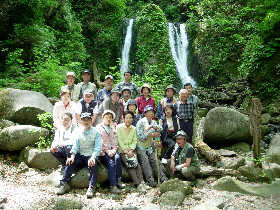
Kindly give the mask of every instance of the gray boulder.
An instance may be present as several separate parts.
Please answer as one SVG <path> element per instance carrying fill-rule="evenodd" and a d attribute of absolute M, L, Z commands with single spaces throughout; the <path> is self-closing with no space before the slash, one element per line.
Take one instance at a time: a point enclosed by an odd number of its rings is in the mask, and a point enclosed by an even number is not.
<path fill-rule="evenodd" d="M 8 88 L 0 92 L 0 118 L 10 120 L 21 124 L 25 124 L 40 125 L 40 123 L 37 118 L 37 114 L 48 112 L 52 112 L 53 107 L 47 98 L 42 94 L 37 92 L 31 91 Z"/>
<path fill-rule="evenodd" d="M 235 169 L 235 170 L 239 168 L 241 166 L 245 165 L 245 159 L 242 157 L 239 157 L 235 158 L 222 158 L 221 161 L 221 166 L 226 169 Z"/>
<path fill-rule="evenodd" d="M 270 184 L 252 184 L 246 183 L 239 181 L 232 177 L 228 176 L 226 176 L 216 181 L 212 186 L 214 189 L 222 191 L 237 192 L 245 194 L 257 195 L 258 196 L 269 197 L 273 196 L 278 197 L 280 196 L 280 179 L 278 179 Z"/>
<path fill-rule="evenodd" d="M 39 137 L 46 137 L 48 134 L 48 130 L 44 128 L 32 126 L 30 125 L 18 125 L 14 126 L 11 126 L 3 129 L 0 133 L 0 149 L 2 150 L 9 151 L 13 151 L 20 150 L 29 145 L 31 145 L 35 143 L 39 140 Z"/>
<path fill-rule="evenodd" d="M 278 135 L 280 134 L 276 135 L 272 138 L 269 148 L 266 153 L 266 159 L 271 162 L 275 163 L 280 164 L 280 135 Z"/>
<path fill-rule="evenodd" d="M 170 191 L 163 193 L 160 198 L 160 205 L 163 206 L 172 206 L 172 207 L 181 205 L 183 202 L 185 197 L 183 193 L 180 191 Z"/>
<path fill-rule="evenodd" d="M 237 152 L 244 152 L 246 153 L 251 151 L 251 147 L 248 143 L 244 142 L 239 142 L 231 146 L 226 148 L 227 150 L 231 150 Z"/>
<path fill-rule="evenodd" d="M 25 149 L 21 151 L 20 158 L 22 160 L 30 167 L 33 168 L 41 169 L 52 168 L 56 168 L 59 164 L 59 163 L 54 156 L 50 153 L 49 149 L 46 149 L 40 150 L 36 148 L 25 148 Z"/>
<path fill-rule="evenodd" d="M 0 129 L 4 129 L 4 128 L 16 125 L 16 124 L 11 121 L 3 119 L 1 119 L 0 122 Z"/>
<path fill-rule="evenodd" d="M 192 190 L 191 184 L 190 182 L 181 180 L 177 178 L 173 179 L 171 179 L 165 182 L 160 185 L 160 191 L 162 194 L 169 191 L 179 191 L 183 193 L 184 195 L 188 195 L 193 193 L 193 188 Z"/>
<path fill-rule="evenodd" d="M 238 142 L 243 141 L 250 143 L 252 142 L 252 138 L 250 132 L 250 127 L 249 118 L 245 115 L 233 109 L 228 108 L 224 107 L 218 107 L 209 111 L 205 119 L 204 131 L 205 137 L 204 141 L 207 143 L 218 144 L 233 144 Z"/>

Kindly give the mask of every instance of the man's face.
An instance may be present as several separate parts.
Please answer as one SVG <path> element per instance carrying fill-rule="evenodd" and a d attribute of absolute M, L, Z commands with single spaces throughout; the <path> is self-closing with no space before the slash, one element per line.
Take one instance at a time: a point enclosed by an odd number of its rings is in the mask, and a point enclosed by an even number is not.
<path fill-rule="evenodd" d="M 88 105 L 94 98 L 93 94 L 86 94 L 85 93 L 84 98 L 85 101 Z"/>
<path fill-rule="evenodd" d="M 114 84 L 112 79 L 108 78 L 103 82 L 105 83 L 105 87 L 109 90 L 111 90 L 113 86 L 113 84 Z"/>
<path fill-rule="evenodd" d="M 125 73 L 124 76 L 126 82 L 130 82 L 131 81 L 131 77 L 132 77 L 130 73 Z"/>
<path fill-rule="evenodd" d="M 120 97 L 118 93 L 112 93 L 111 95 L 111 99 L 113 103 L 114 103 L 118 102 Z"/>
<path fill-rule="evenodd" d="M 84 130 L 88 130 L 91 126 L 92 122 L 92 119 L 90 118 L 85 118 L 81 119 L 81 124 L 84 129 Z"/>
<path fill-rule="evenodd" d="M 188 90 L 189 94 L 191 95 L 193 91 L 193 89 L 191 85 L 187 85 L 189 86 L 185 86 L 184 89 Z"/>
<path fill-rule="evenodd" d="M 90 74 L 88 73 L 83 73 L 82 76 L 83 82 L 88 83 L 90 80 Z"/>
<path fill-rule="evenodd" d="M 103 117 L 103 121 L 104 125 L 110 125 L 112 123 L 113 119 L 113 117 L 111 113 L 107 113 L 109 114 L 105 114 Z"/>
<path fill-rule="evenodd" d="M 133 112 L 134 114 L 137 108 L 136 105 L 132 104 L 128 106 L 128 110 Z"/>
<path fill-rule="evenodd" d="M 174 94 L 174 93 L 173 89 L 170 89 L 170 88 L 166 90 L 166 95 L 168 98 L 172 98 Z"/>
<path fill-rule="evenodd" d="M 75 79 L 73 76 L 69 75 L 70 76 L 67 76 L 66 80 L 67 78 L 67 85 L 70 86 L 70 87 L 74 85 Z"/>
<path fill-rule="evenodd" d="M 179 137 L 176 138 L 176 142 L 180 148 L 183 148 L 185 144 L 185 142 L 186 142 L 184 137 L 179 136 Z"/>
<path fill-rule="evenodd" d="M 124 90 L 122 93 L 122 97 L 126 100 L 130 99 L 131 97 L 131 92 L 128 90 Z"/>
<path fill-rule="evenodd" d="M 189 92 L 185 92 L 180 94 L 180 99 L 182 102 L 186 102 L 187 101 L 188 93 Z"/>
<path fill-rule="evenodd" d="M 62 118 L 62 123 L 63 127 L 68 128 L 71 126 L 72 121 L 70 117 L 66 115 L 65 114 Z"/>

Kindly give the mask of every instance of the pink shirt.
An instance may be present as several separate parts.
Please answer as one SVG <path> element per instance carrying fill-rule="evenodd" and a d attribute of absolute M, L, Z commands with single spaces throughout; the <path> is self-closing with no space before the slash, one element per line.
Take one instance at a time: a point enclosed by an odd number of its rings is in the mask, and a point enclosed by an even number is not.
<path fill-rule="evenodd" d="M 106 151 L 114 149 L 116 152 L 118 148 L 117 135 L 116 128 L 113 126 L 111 126 L 108 130 L 108 126 L 106 129 L 106 126 L 102 123 L 96 126 L 97 129 L 101 135 L 102 142 L 102 152 L 106 152 Z"/>
<path fill-rule="evenodd" d="M 139 96 L 141 97 L 136 98 L 136 103 L 140 114 L 142 114 L 144 112 L 144 108 L 148 105 L 151 105 L 154 109 L 155 110 L 156 110 L 155 101 L 154 99 L 150 97 L 146 99 L 144 96 Z"/>
<path fill-rule="evenodd" d="M 76 120 L 76 115 L 75 117 L 76 111 L 75 106 L 76 106 L 74 102 L 70 101 L 70 103 L 65 107 L 61 100 L 60 102 L 56 102 L 53 109 L 53 118 L 54 124 L 53 124 L 55 128 L 58 128 L 62 126 L 62 118 L 64 114 L 64 113 L 68 112 L 72 114 L 73 118 L 72 120 L 72 124 L 76 125 L 77 121 Z"/>

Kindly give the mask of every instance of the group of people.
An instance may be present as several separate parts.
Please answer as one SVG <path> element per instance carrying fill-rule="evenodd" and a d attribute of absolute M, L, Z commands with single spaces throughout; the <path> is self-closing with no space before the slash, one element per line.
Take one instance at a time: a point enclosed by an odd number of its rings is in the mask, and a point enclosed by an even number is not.
<path fill-rule="evenodd" d="M 69 183 L 75 170 L 84 167 L 88 167 L 90 175 L 89 185 L 86 195 L 89 198 L 93 197 L 96 188 L 97 180 L 96 172 L 99 162 L 107 167 L 111 193 L 120 193 L 125 186 L 122 182 L 122 164 L 127 170 L 136 188 L 144 190 L 149 186 L 154 187 L 160 182 L 166 181 L 168 176 L 178 176 L 193 180 L 200 170 L 199 161 L 192 143 L 193 124 L 199 98 L 193 95 L 193 86 L 188 82 L 179 92 L 179 98 L 175 99 L 176 89 L 171 85 L 166 87 L 164 99 L 160 100 L 157 107 L 155 101 L 151 96 L 152 89 L 149 84 L 144 84 L 139 88 L 131 81 L 132 73 L 128 71 L 124 73 L 124 81 L 114 86 L 114 79 L 111 75 L 107 75 L 104 81 L 105 87 L 97 91 L 96 85 L 90 82 L 91 74 L 89 70 L 83 70 L 82 75 L 83 82 L 75 84 L 76 77 L 74 72 L 68 72 L 66 76 L 67 84 L 61 88 L 60 101 L 54 104 L 53 117 L 55 132 L 55 136 L 51 146 L 51 152 L 61 164 L 61 170 L 63 174 L 57 194 L 61 195 L 70 191 Z M 160 162 L 158 152 L 158 147 L 163 147 Z M 166 173 L 163 166 L 168 166 Z"/>

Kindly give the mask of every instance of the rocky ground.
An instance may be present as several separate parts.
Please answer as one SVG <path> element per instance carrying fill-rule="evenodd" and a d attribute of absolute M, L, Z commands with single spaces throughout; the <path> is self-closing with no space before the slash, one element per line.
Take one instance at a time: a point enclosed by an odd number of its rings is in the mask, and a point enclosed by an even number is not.
<path fill-rule="evenodd" d="M 266 198 L 255 196 L 246 195 L 239 193 L 220 191 L 212 189 L 212 184 L 216 179 L 212 177 L 199 181 L 193 188 L 193 194 L 186 196 L 181 206 L 164 207 L 160 205 L 160 193 L 159 188 L 150 189 L 144 193 L 140 193 L 128 186 L 121 195 L 114 195 L 108 192 L 108 188 L 101 186 L 93 199 L 86 199 L 85 194 L 87 189 L 74 189 L 68 194 L 59 197 L 55 195 L 56 188 L 52 186 L 44 184 L 42 180 L 52 172 L 52 170 L 45 171 L 41 171 L 29 168 L 22 169 L 16 162 L 3 157 L 0 161 L 0 205 L 2 209 L 90 209 L 177 209 L 254 209 L 280 209 L 280 198 Z"/>

